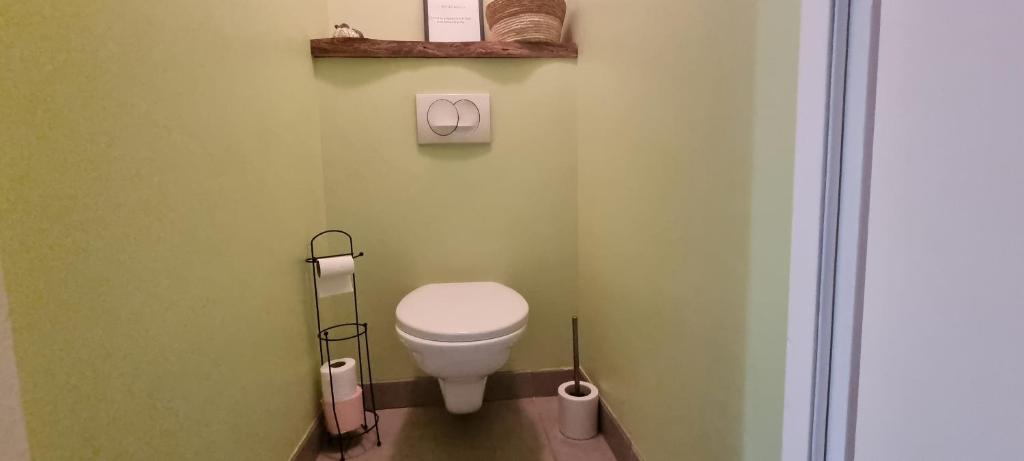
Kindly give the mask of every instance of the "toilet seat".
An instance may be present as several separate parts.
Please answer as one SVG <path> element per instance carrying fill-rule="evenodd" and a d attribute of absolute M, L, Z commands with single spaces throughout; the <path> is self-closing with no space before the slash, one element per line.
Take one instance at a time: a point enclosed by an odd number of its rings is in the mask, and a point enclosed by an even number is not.
<path fill-rule="evenodd" d="M 416 289 L 403 298 L 396 308 L 397 328 L 408 335 L 428 340 L 443 342 L 465 342 L 486 340 L 509 335 L 525 327 L 529 308 L 527 303 L 521 295 L 507 286 L 494 282 L 469 282 L 429 284 Z"/>

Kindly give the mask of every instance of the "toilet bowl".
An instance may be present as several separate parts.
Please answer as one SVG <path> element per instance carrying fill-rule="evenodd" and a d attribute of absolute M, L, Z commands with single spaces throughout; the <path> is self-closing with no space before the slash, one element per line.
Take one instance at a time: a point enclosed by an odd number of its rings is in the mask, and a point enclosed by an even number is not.
<path fill-rule="evenodd" d="M 439 380 L 446 408 L 451 413 L 460 414 L 476 412 L 482 405 L 487 377 L 502 367 L 507 361 L 511 348 L 527 328 L 528 304 L 515 290 L 495 282 L 454 283 L 429 284 L 412 291 L 401 300 L 396 310 L 396 330 L 400 340 L 407 348 L 420 369 Z"/>

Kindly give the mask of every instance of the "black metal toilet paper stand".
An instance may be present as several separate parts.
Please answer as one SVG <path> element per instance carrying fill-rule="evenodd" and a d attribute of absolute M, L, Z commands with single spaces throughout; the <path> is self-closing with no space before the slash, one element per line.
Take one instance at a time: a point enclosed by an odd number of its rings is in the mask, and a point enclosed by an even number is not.
<path fill-rule="evenodd" d="M 304 260 L 310 264 L 313 282 L 320 358 L 321 365 L 332 362 L 331 347 L 332 343 L 342 342 L 355 340 L 357 349 L 357 361 L 359 384 L 362 390 L 363 410 L 363 423 L 358 431 L 341 432 L 340 418 L 337 412 L 337 403 L 334 396 L 334 383 L 333 374 L 329 373 L 331 389 L 332 414 L 324 414 L 325 419 L 333 417 L 335 425 L 340 434 L 334 436 L 342 460 L 345 459 L 345 442 L 373 431 L 376 436 L 376 446 L 381 446 L 379 427 L 379 417 L 375 400 L 368 334 L 368 324 L 360 322 L 356 281 L 356 274 L 352 273 L 352 304 L 355 322 L 334 324 L 326 327 L 322 327 L 319 291 L 317 284 L 317 275 L 318 259 L 345 256 L 356 258 L 363 256 L 363 252 L 355 253 L 353 239 L 347 232 L 340 230 L 327 230 L 314 235 L 310 241 L 310 257 Z M 316 255 L 315 244 L 317 239 L 328 234 L 340 234 L 347 238 L 348 253 L 326 255 Z"/>

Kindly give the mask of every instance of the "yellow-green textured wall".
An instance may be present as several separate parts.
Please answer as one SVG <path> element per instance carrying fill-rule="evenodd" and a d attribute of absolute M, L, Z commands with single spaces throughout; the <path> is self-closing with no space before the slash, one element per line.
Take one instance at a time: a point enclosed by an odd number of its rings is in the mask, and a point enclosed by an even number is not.
<path fill-rule="evenodd" d="M 579 89 L 579 242 L 580 306 L 585 367 L 633 439 L 642 460 L 696 460 L 778 459 L 785 316 L 785 278 L 795 82 L 797 1 L 649 0 L 627 4 L 605 0 L 592 0 L 576 9 L 574 30 L 581 49 L 577 77 Z"/>
<path fill-rule="evenodd" d="M 490 280 L 504 283 L 522 293 L 531 306 L 527 333 L 515 347 L 507 369 L 532 370 L 571 365 L 569 321 L 576 308 L 576 112 L 573 62 L 545 60 L 317 60 L 316 69 L 320 95 L 327 219 L 328 225 L 350 231 L 367 257 L 358 260 L 361 315 L 370 322 L 375 379 L 391 380 L 420 375 L 393 331 L 395 306 L 406 293 L 425 283 Z M 416 92 L 485 92 L 491 94 L 493 139 L 491 144 L 418 146 L 416 142 L 414 99 Z M 344 303 L 332 300 L 327 309 L 343 313 Z"/>
<path fill-rule="evenodd" d="M 239 1 L 3 1 L 0 10 L 0 140 L 0 242 L 30 447 L 34 459 L 163 460 L 287 459 L 316 412 L 315 347 L 311 335 L 306 269 L 301 262 L 307 236 L 324 225 L 319 127 L 307 36 L 314 4 L 309 2 Z"/>

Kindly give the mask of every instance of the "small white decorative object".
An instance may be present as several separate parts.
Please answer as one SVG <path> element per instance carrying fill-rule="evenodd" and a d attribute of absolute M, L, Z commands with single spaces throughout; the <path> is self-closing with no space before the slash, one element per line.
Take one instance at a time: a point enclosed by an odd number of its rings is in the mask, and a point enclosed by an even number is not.
<path fill-rule="evenodd" d="M 336 38 L 364 38 L 363 33 L 357 29 L 352 28 L 346 23 L 334 25 L 335 30 L 333 36 Z"/>

